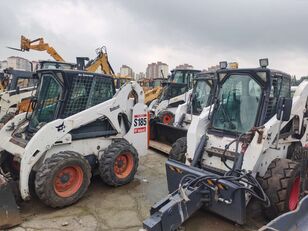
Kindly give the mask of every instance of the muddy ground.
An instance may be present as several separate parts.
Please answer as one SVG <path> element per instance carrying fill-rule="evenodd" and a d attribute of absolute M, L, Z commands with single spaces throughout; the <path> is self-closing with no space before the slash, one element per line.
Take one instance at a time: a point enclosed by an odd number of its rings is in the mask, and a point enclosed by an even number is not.
<path fill-rule="evenodd" d="M 24 222 L 20 226 L 13 229 L 14 231 L 51 230 L 103 230 L 108 230 L 121 231 L 119 230 L 137 231 L 142 228 L 142 221 L 149 216 L 149 210 L 151 206 L 155 202 L 167 195 L 167 190 L 164 163 L 167 157 L 149 150 L 148 155 L 141 157 L 140 163 L 137 174 L 134 181 L 128 185 L 117 188 L 109 187 L 103 184 L 98 177 L 94 178 L 86 195 L 77 203 L 69 207 L 62 209 L 52 209 L 45 206 L 37 199 L 34 199 L 21 205 L 21 212 Z M 218 231 L 230 231 L 239 230 L 243 231 L 256 230 L 264 224 L 263 216 L 251 215 L 255 212 L 248 212 L 249 215 L 247 225 L 243 226 L 239 226 L 220 217 L 210 213 L 200 211 L 184 224 L 181 230 L 190 231 L 213 230 Z"/>

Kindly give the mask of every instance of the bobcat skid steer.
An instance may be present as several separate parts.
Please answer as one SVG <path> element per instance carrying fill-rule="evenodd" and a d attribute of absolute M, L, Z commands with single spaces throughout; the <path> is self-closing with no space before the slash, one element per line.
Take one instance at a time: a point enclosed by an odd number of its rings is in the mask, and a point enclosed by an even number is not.
<path fill-rule="evenodd" d="M 29 107 L 23 105 L 29 102 L 37 83 L 37 79 L 33 77 L 33 72 L 16 70 L 9 68 L 4 70 L 3 79 L 1 79 L 1 85 L 4 86 L 4 91 L 0 95 L 0 126 L 2 126 L 9 120 L 14 117 L 16 113 L 20 112 L 24 112 Z"/>
<path fill-rule="evenodd" d="M 175 112 L 173 124 L 164 124 L 157 118 L 151 119 L 150 140 L 149 146 L 154 149 L 158 150 L 167 154 L 170 154 L 171 159 L 173 155 L 173 152 L 186 146 L 187 140 L 186 142 L 187 131 L 190 125 L 192 120 L 198 118 L 201 113 L 202 115 L 202 119 L 208 121 L 208 113 L 214 97 L 216 90 L 216 86 L 217 78 L 215 72 L 201 72 L 196 74 L 192 91 L 191 95 L 188 99 L 188 101 L 178 106 Z"/>
<path fill-rule="evenodd" d="M 146 154 L 147 144 L 148 121 L 147 106 L 143 103 L 144 95 L 142 88 L 135 82 L 130 82 L 123 86 L 115 93 L 114 81 L 112 77 L 101 74 L 70 70 L 39 70 L 37 73 L 40 80 L 35 97 L 32 102 L 33 111 L 17 115 L 5 125 L 0 132 L 1 141 L 0 164 L 2 175 L 8 185 L 12 181 L 19 181 L 19 190 L 22 200 L 30 200 L 30 190 L 35 192 L 39 199 L 49 207 L 62 207 L 70 205 L 79 200 L 86 193 L 92 174 L 99 174 L 104 182 L 111 186 L 121 186 L 132 181 L 137 170 L 139 155 Z M 9 206 L 2 205 L 0 208 L 5 210 L 4 214 L 8 214 Z M 2 224 L 3 219 L 0 216 L 0 227 L 8 224 Z"/>
<path fill-rule="evenodd" d="M 153 100 L 149 106 L 149 109 L 151 114 L 151 118 L 158 118 L 161 123 L 168 124 L 173 124 L 174 118 L 174 114 L 178 106 L 179 105 L 185 103 L 189 98 L 190 93 L 191 95 L 191 90 L 193 86 L 193 81 L 196 74 L 200 72 L 199 70 L 187 69 L 175 69 L 171 71 L 171 76 L 168 78 L 168 82 L 163 83 L 164 87 L 162 91 L 161 96 L 157 99 Z"/>
<path fill-rule="evenodd" d="M 197 211 L 202 208 L 217 214 L 238 224 L 245 224 L 247 212 L 246 207 L 253 197 L 254 202 L 259 201 L 267 218 L 272 219 L 285 212 L 296 209 L 300 198 L 304 196 L 307 189 L 307 165 L 308 152 L 306 148 L 308 144 L 308 117 L 307 113 L 308 105 L 308 81 L 302 82 L 291 99 L 291 76 L 283 72 L 267 68 L 269 60 L 261 59 L 259 68 L 241 69 L 223 69 L 228 65 L 221 63 L 221 69 L 217 71 L 218 80 L 217 87 L 217 98 L 214 102 L 208 125 L 201 120 L 193 120 L 189 128 L 187 139 L 187 146 L 178 152 L 177 155 L 186 157 L 180 161 L 171 159 L 166 162 L 166 170 L 169 195 L 153 205 L 150 212 L 152 216 L 144 221 L 144 229 L 154 231 L 162 230 L 166 231 L 175 230 Z"/>

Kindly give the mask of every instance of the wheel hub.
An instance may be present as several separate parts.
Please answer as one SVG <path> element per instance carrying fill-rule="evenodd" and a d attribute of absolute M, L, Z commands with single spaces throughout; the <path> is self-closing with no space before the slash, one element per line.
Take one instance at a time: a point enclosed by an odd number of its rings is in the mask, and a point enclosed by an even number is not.
<path fill-rule="evenodd" d="M 83 171 L 80 166 L 74 165 L 76 166 L 71 166 L 65 167 L 58 172 L 55 177 L 54 182 L 54 189 L 56 194 L 61 197 L 69 197 L 76 193 L 78 191 L 82 184 L 83 180 Z"/>
<path fill-rule="evenodd" d="M 71 179 L 69 178 L 71 178 L 69 174 L 65 174 L 60 177 L 61 183 L 65 184 L 66 183 Z"/>
<path fill-rule="evenodd" d="M 131 172 L 133 168 L 134 164 L 133 157 L 131 153 L 129 152 L 125 152 L 116 157 L 114 164 L 114 172 L 117 178 L 126 178 Z"/>

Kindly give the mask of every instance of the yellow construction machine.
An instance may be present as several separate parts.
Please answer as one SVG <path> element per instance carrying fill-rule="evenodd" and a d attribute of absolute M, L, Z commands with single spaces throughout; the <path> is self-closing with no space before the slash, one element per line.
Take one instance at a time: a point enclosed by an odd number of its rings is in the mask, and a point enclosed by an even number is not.
<path fill-rule="evenodd" d="M 64 62 L 64 60 L 52 46 L 45 42 L 43 38 L 39 38 L 32 40 L 29 39 L 22 35 L 21 38 L 20 49 L 9 47 L 7 48 L 11 49 L 24 52 L 25 51 L 35 50 L 38 51 L 45 51 L 57 61 Z"/>

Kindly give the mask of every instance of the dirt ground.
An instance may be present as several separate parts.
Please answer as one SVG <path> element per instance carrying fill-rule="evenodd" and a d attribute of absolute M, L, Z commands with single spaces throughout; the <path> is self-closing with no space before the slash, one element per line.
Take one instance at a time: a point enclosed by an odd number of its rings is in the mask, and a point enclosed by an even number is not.
<path fill-rule="evenodd" d="M 156 202 L 167 195 L 167 189 L 164 163 L 167 157 L 149 150 L 148 155 L 141 157 L 137 174 L 134 181 L 128 185 L 117 188 L 108 187 L 102 183 L 98 176 L 94 178 L 86 195 L 77 203 L 69 207 L 62 209 L 52 209 L 45 206 L 37 199 L 34 199 L 21 205 L 21 212 L 24 222 L 18 227 L 10 230 L 18 231 L 49 230 L 83 230 L 87 231 L 96 230 L 110 230 L 119 231 L 121 230 L 134 231 L 142 229 L 142 221 L 148 217 L 150 207 Z M 196 214 L 184 224 L 181 230 L 190 231 L 212 230 L 229 231 L 239 230 L 243 231 L 256 230 L 264 224 L 264 220 L 258 216 L 249 215 L 247 225 L 243 226 L 239 226 L 220 217 L 210 213 L 201 211 Z"/>

